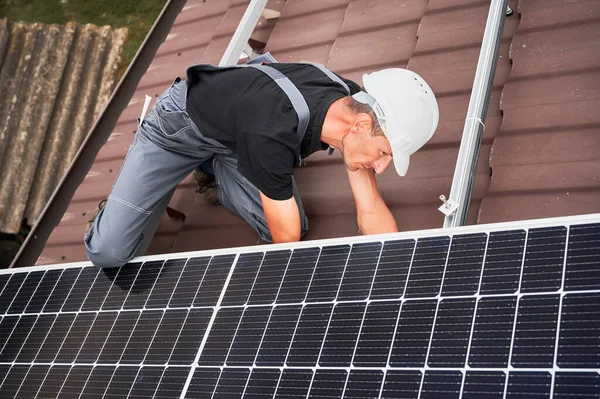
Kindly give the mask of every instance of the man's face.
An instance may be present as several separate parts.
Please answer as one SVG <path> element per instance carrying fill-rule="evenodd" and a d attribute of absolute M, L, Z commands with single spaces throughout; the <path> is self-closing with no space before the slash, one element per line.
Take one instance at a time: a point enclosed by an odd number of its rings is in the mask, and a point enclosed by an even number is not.
<path fill-rule="evenodd" d="M 361 169 L 372 169 L 378 174 L 382 174 L 392 161 L 392 151 L 389 142 L 385 136 L 371 136 L 370 131 L 355 131 L 345 136 L 342 141 L 343 147 L 339 150 L 342 152 L 346 168 L 351 171 L 355 171 Z"/>

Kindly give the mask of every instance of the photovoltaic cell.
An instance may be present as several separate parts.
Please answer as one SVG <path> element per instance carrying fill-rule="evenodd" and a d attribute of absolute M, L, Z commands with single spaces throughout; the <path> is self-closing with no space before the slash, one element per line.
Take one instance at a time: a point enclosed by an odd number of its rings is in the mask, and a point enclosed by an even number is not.
<path fill-rule="evenodd" d="M 127 397 L 128 394 L 139 371 L 139 367 L 127 366 L 118 366 L 114 372 L 111 379 L 106 388 L 105 395 L 106 398 L 112 398 Z"/>
<path fill-rule="evenodd" d="M 141 367 L 138 373 L 128 396 L 130 398 L 137 398 L 141 399 L 151 397 L 155 393 L 165 368 L 159 367 Z"/>
<path fill-rule="evenodd" d="M 557 324 L 559 309 L 559 295 L 547 295 L 543 296 L 524 296 L 520 298 L 517 310 L 517 317 L 513 342 L 511 365 L 515 367 L 531 367 L 535 368 L 552 367 L 554 355 L 555 347 Z"/>
<path fill-rule="evenodd" d="M 41 384 L 40 388 L 38 392 L 37 397 L 42 398 L 53 398 L 58 397 L 58 394 L 70 370 L 71 366 L 51 366 L 44 380 Z"/>
<path fill-rule="evenodd" d="M 350 246 L 346 245 L 323 248 L 320 256 L 313 273 L 312 279 L 306 300 L 310 302 L 330 301 L 336 298 L 341 280 L 350 250 Z"/>
<path fill-rule="evenodd" d="M 437 306 L 437 300 L 427 300 L 425 301 L 418 300 L 404 302 L 400 311 L 400 316 L 397 324 L 393 346 L 389 362 L 390 365 L 396 367 L 424 367 L 426 359 Z"/>
<path fill-rule="evenodd" d="M 348 373 L 344 370 L 333 370 L 319 369 L 315 372 L 310 390 L 309 396 L 316 398 L 337 398 L 341 397 L 344 389 Z"/>
<path fill-rule="evenodd" d="M 239 258 L 226 291 L 222 304 L 224 306 L 239 305 L 243 305 L 247 303 L 249 295 L 264 257 L 264 253 L 258 253 L 242 254 Z"/>
<path fill-rule="evenodd" d="M 384 243 L 382 251 L 377 268 L 372 288 L 370 294 L 370 299 L 399 299 L 404 293 L 404 289 L 415 246 L 415 240 L 400 240 L 398 241 L 388 241 Z"/>
<path fill-rule="evenodd" d="M 405 297 L 409 298 L 424 297 L 432 297 L 439 294 L 447 258 L 450 241 L 450 237 L 421 238 L 417 242 L 406 289 Z"/>
<path fill-rule="evenodd" d="M 43 312 L 59 312 L 61 309 L 68 295 L 72 289 L 74 283 L 77 279 L 82 269 L 80 268 L 73 268 L 71 269 L 65 269 L 59 279 L 44 305 Z M 2 298 L 0 298 L 0 303 L 2 303 Z"/>
<path fill-rule="evenodd" d="M 191 399 L 192 398 L 197 399 L 211 397 L 213 394 L 221 373 L 220 369 L 206 368 L 197 368 L 194 373 L 193 377 L 189 386 L 186 397 Z"/>
<path fill-rule="evenodd" d="M 219 297 L 223 288 L 223 285 L 228 275 L 235 258 L 235 255 L 224 255 L 220 256 L 216 256 L 212 258 L 204 276 L 198 288 L 197 294 L 193 302 L 193 306 L 197 307 L 206 306 L 212 306 L 216 305 Z"/>
<path fill-rule="evenodd" d="M 225 363 L 228 365 L 244 365 L 249 366 L 253 365 L 254 361 L 270 315 L 271 308 L 267 307 L 250 307 L 245 310 L 237 329 L 234 339 L 231 346 Z"/>
<path fill-rule="evenodd" d="M 333 305 L 311 305 L 303 308 L 290 349 L 286 362 L 287 365 L 296 366 L 315 366 L 318 359 L 323 340 L 325 336 Z"/>
<path fill-rule="evenodd" d="M 475 299 L 447 299 L 441 301 L 439 305 L 433 332 L 427 363 L 430 367 L 460 367 L 464 366 L 469 345 L 469 337 L 471 329 L 475 304 Z"/>
<path fill-rule="evenodd" d="M 381 387 L 381 383 L 383 379 L 383 372 L 379 370 L 369 371 L 365 371 L 351 370 L 344 392 L 344 398 L 353 399 L 374 398 L 378 398 Z"/>
<path fill-rule="evenodd" d="M 281 374 L 280 379 L 277 386 L 276 395 L 277 398 L 283 398 L 306 397 L 308 394 L 313 375 L 312 370 L 300 369 L 285 369 Z"/>
<path fill-rule="evenodd" d="M 118 272 L 108 293 L 104 299 L 102 305 L 102 310 L 121 310 L 125 301 L 142 266 L 142 262 L 134 262 L 126 265 L 118 270 Z"/>
<path fill-rule="evenodd" d="M 164 313 L 159 326 L 155 333 L 145 358 L 143 363 L 159 365 L 165 365 L 168 361 L 173 348 L 187 316 L 187 310 L 181 309 L 177 309 L 175 310 L 166 310 Z"/>
<path fill-rule="evenodd" d="M 551 292 L 556 291 L 561 288 L 561 284 L 565 253 L 565 246 L 567 229 L 561 226 L 559 227 L 531 229 L 527 239 L 527 246 L 525 257 L 521 287 L 521 292 Z"/>
<path fill-rule="evenodd" d="M 348 260 L 337 299 L 340 301 L 363 300 L 368 298 L 381 251 L 381 243 L 367 243 L 363 244 L 357 244 L 353 246 Z"/>
<path fill-rule="evenodd" d="M 361 242 L 245 253 L 155 260 L 131 263 L 120 269 L 101 270 L 88 266 L 45 268 L 0 272 L 0 397 L 173 398 L 186 397 L 277 398 L 312 397 L 343 398 L 539 398 L 600 397 L 600 274 L 600 223 L 530 226 L 509 230 L 493 231 L 471 227 L 469 234 L 422 235 L 417 239 L 357 241 Z"/>
<path fill-rule="evenodd" d="M 37 313 L 41 312 L 48 299 L 48 297 L 54 288 L 59 278 L 63 271 L 61 270 L 48 270 L 44 275 L 42 279 L 30 299 L 24 312 L 27 313 Z"/>
<path fill-rule="evenodd" d="M 440 398 L 442 392 L 444 398 L 460 398 L 461 384 L 462 384 L 463 376 L 462 372 L 458 371 L 426 371 L 423 379 L 420 398 L 425 399 L 436 399 Z"/>
<path fill-rule="evenodd" d="M 284 251 L 273 251 L 266 254 L 259 269 L 258 274 L 252 286 L 252 290 L 247 304 L 269 304 L 275 301 L 281 282 L 291 255 L 291 251 L 286 250 Z"/>
<path fill-rule="evenodd" d="M 502 399 L 504 396 L 504 389 L 506 378 L 506 374 L 501 371 L 467 371 L 465 376 L 463 393 L 462 396 L 463 399 L 478 399 L 482 398 L 491 399 Z"/>
<path fill-rule="evenodd" d="M 396 398 L 416 399 L 419 397 L 419 393 L 423 376 L 422 372 L 417 370 L 391 370 L 386 373 L 385 380 L 382 391 L 382 397 L 387 399 Z"/>
<path fill-rule="evenodd" d="M 115 370 L 115 367 L 107 366 L 98 366 L 93 368 L 91 373 L 88 378 L 85 384 L 81 394 L 82 397 L 91 398 L 99 398 L 103 397 L 106 390 L 110 381 Z"/>
<path fill-rule="evenodd" d="M 509 373 L 506 394 L 506 398 L 514 399 L 519 398 L 545 399 L 549 398 L 552 386 L 552 377 L 550 373 L 546 372 L 522 372 L 517 371 Z"/>
<path fill-rule="evenodd" d="M 472 295 L 478 292 L 485 249 L 487 241 L 487 235 L 483 233 L 460 235 L 453 237 L 447 264 L 443 279 L 442 292 L 442 296 L 468 295 Z"/>
<path fill-rule="evenodd" d="M 567 254 L 566 264 L 565 289 L 571 291 L 595 289 L 600 286 L 600 250 L 600 224 L 571 226 L 569 233 L 569 244 Z"/>
<path fill-rule="evenodd" d="M 254 369 L 251 373 L 244 392 L 244 398 L 272 398 L 275 392 L 276 386 L 280 376 L 280 371 L 276 369 Z"/>
<path fill-rule="evenodd" d="M 221 365 L 225 362 L 233 338 L 236 332 L 243 312 L 243 308 L 224 308 L 218 312 L 207 341 L 198 363 L 201 365 Z"/>
<path fill-rule="evenodd" d="M 592 294 L 568 294 L 563 297 L 558 348 L 558 353 L 557 364 L 562 368 L 600 368 L 600 333 L 600 293 Z"/>
<path fill-rule="evenodd" d="M 65 301 L 61 310 L 62 312 L 75 311 L 79 311 L 83 303 L 86 298 L 91 287 L 101 269 L 86 267 L 88 268 L 83 268 L 78 277 Z"/>
<path fill-rule="evenodd" d="M 16 359 L 17 362 L 22 363 L 31 363 L 36 357 L 41 345 L 44 341 L 56 318 L 56 315 L 52 314 L 43 314 L 38 317 L 35 324 L 26 339 Z"/>
<path fill-rule="evenodd" d="M 560 399 L 565 398 L 572 398 L 575 396 L 592 398 L 597 397 L 600 385 L 600 376 L 597 372 L 587 373 L 565 372 L 557 372 L 554 383 L 554 398 Z"/>
<path fill-rule="evenodd" d="M 285 304 L 286 303 L 300 303 L 305 299 L 310 282 L 313 275 L 313 271 L 320 254 L 320 248 L 309 248 L 294 250 L 287 268 L 278 294 L 277 303 Z"/>
<path fill-rule="evenodd" d="M 189 373 L 189 368 L 185 367 L 169 367 L 164 370 L 158 387 L 156 391 L 155 398 L 175 399 L 180 397 L 182 391 Z"/>
<path fill-rule="evenodd" d="M 392 343 L 395 328 L 401 303 L 399 300 L 394 302 L 373 302 L 368 305 L 362 327 L 355 355 L 352 362 L 354 366 L 371 367 L 384 367 L 386 366 Z"/>
<path fill-rule="evenodd" d="M 227 398 L 242 397 L 245 388 L 250 374 L 248 369 L 239 369 L 236 368 L 232 369 L 224 369 L 221 373 L 216 387 L 213 396 Z"/>
<path fill-rule="evenodd" d="M 187 260 L 188 259 L 169 259 L 164 264 L 160 271 L 152 290 L 150 293 L 145 305 L 146 309 L 161 309 L 167 306 L 178 282 Z M 122 268 L 119 276 L 126 269 Z M 116 282 L 115 285 L 119 285 Z"/>
<path fill-rule="evenodd" d="M 178 307 L 188 307 L 193 303 L 196 294 L 206 271 L 207 266 L 210 261 L 210 257 L 202 257 L 198 258 L 193 258 L 188 260 L 181 274 L 176 287 L 172 295 L 168 306 L 173 308 Z"/>
<path fill-rule="evenodd" d="M 293 337 L 297 322 L 299 316 L 302 308 L 298 305 L 291 305 L 289 306 L 279 306 L 273 309 L 268 325 L 264 333 L 258 354 L 256 358 L 256 364 L 262 366 L 283 366 Z"/>
<path fill-rule="evenodd" d="M 342 303 L 335 305 L 326 335 L 318 362 L 319 366 L 335 366 L 346 367 L 350 366 L 356 343 L 362 322 L 365 307 L 365 303 Z"/>
<path fill-rule="evenodd" d="M 526 233 L 524 230 L 510 230 L 512 231 L 491 232 L 489 235 L 483 270 L 480 292 L 482 294 L 515 294 L 519 288 L 522 267 Z"/>
<path fill-rule="evenodd" d="M 491 297 L 478 300 L 475 321 L 473 328 L 468 361 L 469 367 L 494 368 L 492 367 L 505 368 L 508 366 L 508 360 L 510 352 L 513 327 L 517 301 L 517 297 Z"/>
<path fill-rule="evenodd" d="M 11 305 L 14 299 L 25 279 L 28 273 L 16 273 L 11 276 L 0 295 L 0 314 L 5 314 Z"/>
<path fill-rule="evenodd" d="M 152 261 L 150 262 L 145 262 L 139 271 L 123 305 L 123 309 L 142 309 L 145 305 L 149 294 L 153 286 L 162 267 L 163 261 Z"/>

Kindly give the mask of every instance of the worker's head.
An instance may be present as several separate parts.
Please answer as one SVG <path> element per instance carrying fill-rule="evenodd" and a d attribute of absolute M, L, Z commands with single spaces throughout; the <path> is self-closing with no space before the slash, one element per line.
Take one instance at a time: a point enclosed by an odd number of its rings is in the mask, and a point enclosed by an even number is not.
<path fill-rule="evenodd" d="M 439 113 L 437 102 L 431 88 L 419 75 L 406 69 L 392 68 L 363 75 L 364 90 L 347 99 L 346 105 L 355 117 L 350 132 L 342 139 L 342 148 L 347 169 L 373 168 L 376 173 L 382 173 L 393 159 L 397 173 L 402 177 L 406 174 L 409 164 L 409 157 L 426 143 L 433 135 L 438 125 Z"/>

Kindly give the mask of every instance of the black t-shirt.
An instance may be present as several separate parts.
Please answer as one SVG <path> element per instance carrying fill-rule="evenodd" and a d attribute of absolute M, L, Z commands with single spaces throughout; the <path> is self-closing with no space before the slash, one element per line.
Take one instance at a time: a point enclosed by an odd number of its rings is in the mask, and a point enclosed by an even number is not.
<path fill-rule="evenodd" d="M 274 63 L 269 65 L 286 75 L 299 90 L 307 102 L 310 112 L 310 119 L 306 133 L 299 149 L 299 137 L 297 133 L 298 116 L 287 96 L 273 80 L 262 72 L 252 68 L 217 69 L 205 66 L 195 66 L 188 69 L 187 76 L 189 86 L 187 97 L 187 112 L 204 136 L 216 140 L 234 152 L 238 160 L 238 171 L 270 199 L 285 200 L 293 196 L 292 182 L 293 168 L 297 164 L 298 156 L 305 157 L 328 146 L 320 141 L 322 127 L 327 111 L 333 102 L 347 95 L 343 87 L 329 78 L 319 69 L 307 64 Z M 360 87 L 352 81 L 344 79 L 353 94 L 359 91 Z"/>

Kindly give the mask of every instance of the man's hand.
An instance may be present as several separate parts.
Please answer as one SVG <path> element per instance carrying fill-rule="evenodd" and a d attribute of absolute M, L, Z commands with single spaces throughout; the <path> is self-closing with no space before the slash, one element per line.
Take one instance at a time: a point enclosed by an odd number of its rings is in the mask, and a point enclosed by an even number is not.
<path fill-rule="evenodd" d="M 299 209 L 294 197 L 287 200 L 274 200 L 267 197 L 261 192 L 260 194 L 266 220 L 274 243 L 293 242 L 300 241 L 301 235 L 301 225 Z"/>
<path fill-rule="evenodd" d="M 347 170 L 349 180 L 357 208 L 357 219 L 360 230 L 365 235 L 397 232 L 398 228 L 395 220 L 389 209 L 381 197 L 377 184 L 375 175 L 371 169 L 360 169 L 356 171 L 351 171 Z"/>

